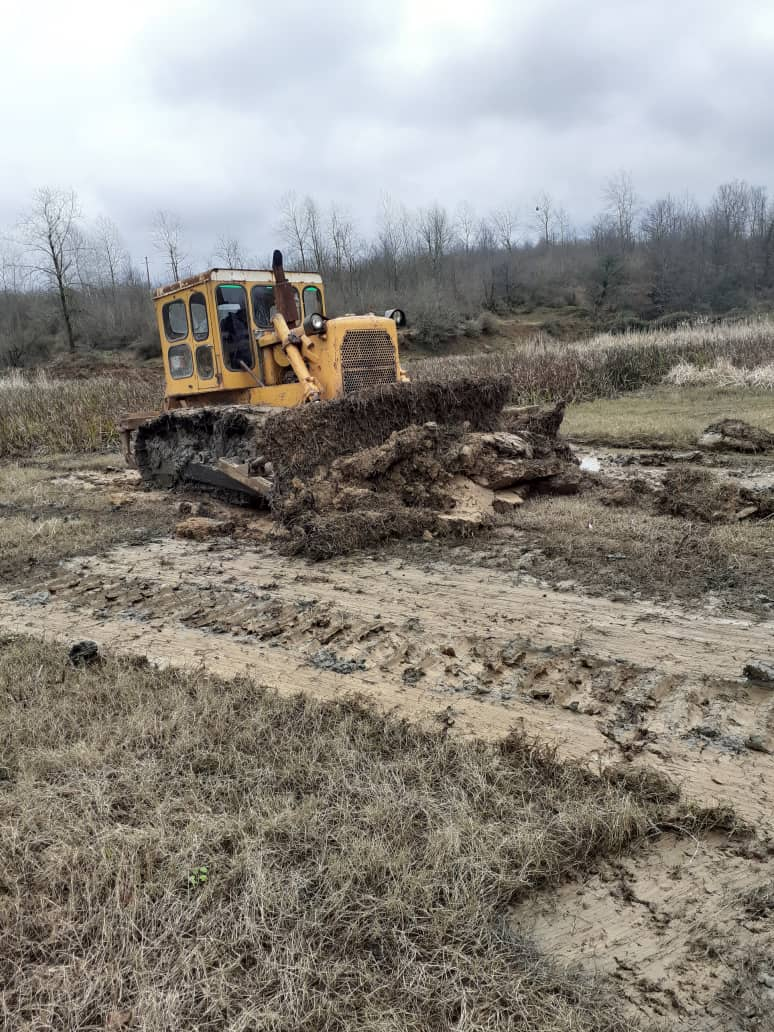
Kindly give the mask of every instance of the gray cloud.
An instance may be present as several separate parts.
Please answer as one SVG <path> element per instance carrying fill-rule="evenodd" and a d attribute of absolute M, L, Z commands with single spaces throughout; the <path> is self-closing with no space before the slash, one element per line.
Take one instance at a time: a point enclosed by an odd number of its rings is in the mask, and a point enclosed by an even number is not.
<path fill-rule="evenodd" d="M 136 259 L 151 253 L 150 224 L 155 208 L 176 210 L 185 225 L 192 264 L 205 264 L 220 232 L 240 236 L 247 250 L 264 256 L 275 242 L 278 198 L 287 190 L 345 204 L 365 230 L 371 227 L 383 192 L 411 206 L 439 201 L 452 207 L 466 198 L 481 212 L 507 203 L 527 215 L 538 191 L 548 189 L 582 225 L 599 209 L 602 182 L 619 167 L 630 169 L 642 197 L 690 191 L 705 200 L 721 180 L 743 176 L 765 185 L 774 165 L 771 100 L 774 89 L 774 16 L 755 0 L 690 2 L 545 0 L 539 5 L 515 4 L 510 0 L 383 2 L 344 0 L 324 6 L 300 0 L 270 6 L 247 0 L 183 2 L 139 0 L 129 12 L 82 0 L 73 18 L 47 0 L 37 18 L 44 27 L 31 62 L 27 18 L 12 14 L 0 44 L 0 122 L 5 128 L 0 174 L 0 227 L 10 225 L 37 184 L 74 186 L 89 214 L 109 213 L 121 227 Z"/>

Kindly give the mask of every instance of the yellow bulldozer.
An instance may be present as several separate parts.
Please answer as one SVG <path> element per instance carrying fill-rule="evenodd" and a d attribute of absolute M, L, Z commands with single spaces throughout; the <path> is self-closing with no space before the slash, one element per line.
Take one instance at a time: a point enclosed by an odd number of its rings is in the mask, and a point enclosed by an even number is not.
<path fill-rule="evenodd" d="M 165 374 L 164 411 L 128 414 L 118 422 L 127 463 L 138 468 L 148 482 L 167 487 L 189 480 L 248 495 L 269 496 L 271 488 L 271 466 L 260 454 L 260 427 L 271 414 L 279 410 L 328 401 L 409 379 L 400 364 L 397 330 L 406 324 L 405 312 L 397 308 L 380 315 L 327 317 L 322 276 L 312 272 L 285 273 L 281 251 L 274 251 L 272 270 L 214 269 L 155 290 L 153 295 Z"/>
<path fill-rule="evenodd" d="M 119 422 L 125 456 L 149 485 L 172 488 L 192 484 L 236 502 L 270 505 L 279 547 L 320 558 L 392 538 L 469 527 L 465 506 L 480 506 L 484 523 L 494 504 L 494 492 L 503 486 L 557 475 L 560 463 L 553 440 L 526 437 L 520 415 L 513 435 L 504 409 L 513 385 L 507 376 L 411 382 L 401 366 L 398 331 L 407 321 L 401 308 L 378 314 L 328 316 L 322 278 L 314 272 L 285 273 L 281 252 L 275 250 L 271 270 L 214 269 L 155 290 L 154 299 L 165 374 L 165 396 L 162 410 L 124 416 Z"/>

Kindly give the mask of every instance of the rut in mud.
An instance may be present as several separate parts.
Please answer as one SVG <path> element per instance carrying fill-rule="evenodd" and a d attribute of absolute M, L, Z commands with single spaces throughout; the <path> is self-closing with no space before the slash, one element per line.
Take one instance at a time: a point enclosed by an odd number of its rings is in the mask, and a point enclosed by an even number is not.
<path fill-rule="evenodd" d="M 292 566 L 268 547 L 164 541 L 70 561 L 58 576 L 0 598 L 0 623 L 5 628 L 66 638 L 89 637 L 119 650 L 178 665 L 202 665 L 223 675 L 245 673 L 282 691 L 307 691 L 326 697 L 363 692 L 414 717 L 444 721 L 463 733 L 502 736 L 514 725 L 556 744 L 563 755 L 595 762 L 644 764 L 672 776 L 703 802 L 732 801 L 744 817 L 759 818 L 771 807 L 765 779 L 774 772 L 774 692 L 744 682 L 740 672 L 750 659 L 767 653 L 774 629 L 773 623 L 686 613 L 647 603 L 617 603 L 520 584 L 517 576 L 503 575 L 482 584 L 479 571 L 440 565 L 430 571 L 392 560 L 340 560 L 317 567 L 296 561 Z"/>

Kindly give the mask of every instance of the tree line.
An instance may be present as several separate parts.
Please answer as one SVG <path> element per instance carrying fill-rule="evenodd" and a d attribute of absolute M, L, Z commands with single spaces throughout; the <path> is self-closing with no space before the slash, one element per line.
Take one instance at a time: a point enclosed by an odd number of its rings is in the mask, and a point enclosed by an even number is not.
<path fill-rule="evenodd" d="M 460 322 L 485 309 L 503 313 L 523 308 L 574 309 L 585 317 L 589 329 L 623 327 L 680 313 L 720 313 L 768 306 L 774 296 L 774 203 L 764 188 L 739 179 L 720 185 L 707 204 L 670 194 L 647 203 L 639 197 L 629 173 L 619 172 L 604 184 L 599 212 L 583 229 L 575 225 L 561 202 L 544 191 L 519 208 L 506 205 L 480 214 L 468 202 L 451 209 L 439 203 L 415 209 L 383 196 L 373 232 L 364 235 L 352 215 L 338 203 L 323 207 L 313 198 L 286 194 L 276 207 L 275 236 L 285 249 L 287 267 L 320 271 L 326 280 L 329 311 L 378 311 L 398 303 L 412 313 L 419 342 L 438 349 L 460 329 Z M 150 269 L 132 260 L 118 226 L 107 216 L 86 220 L 75 192 L 46 187 L 37 191 L 14 227 L 2 236 L 0 250 L 0 364 L 20 365 L 39 360 L 58 348 L 135 346 L 148 356 L 158 348 L 149 297 Z M 152 220 L 152 247 L 171 282 L 194 272 L 186 226 L 174 212 L 157 211 Z M 235 268 L 268 265 L 238 236 L 223 234 L 213 245 L 208 264 Z"/>

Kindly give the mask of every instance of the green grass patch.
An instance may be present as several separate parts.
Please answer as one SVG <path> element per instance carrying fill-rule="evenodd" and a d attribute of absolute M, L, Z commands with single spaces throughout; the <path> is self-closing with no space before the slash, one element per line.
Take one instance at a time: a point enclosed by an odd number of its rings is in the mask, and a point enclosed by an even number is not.
<path fill-rule="evenodd" d="M 774 395 L 767 391 L 757 392 L 749 388 L 721 389 L 709 386 L 680 388 L 662 387 L 609 399 L 602 399 L 568 406 L 563 427 L 564 433 L 576 440 L 617 446 L 690 448 L 695 446 L 699 435 L 710 423 L 725 418 L 739 419 L 774 432 Z"/>

